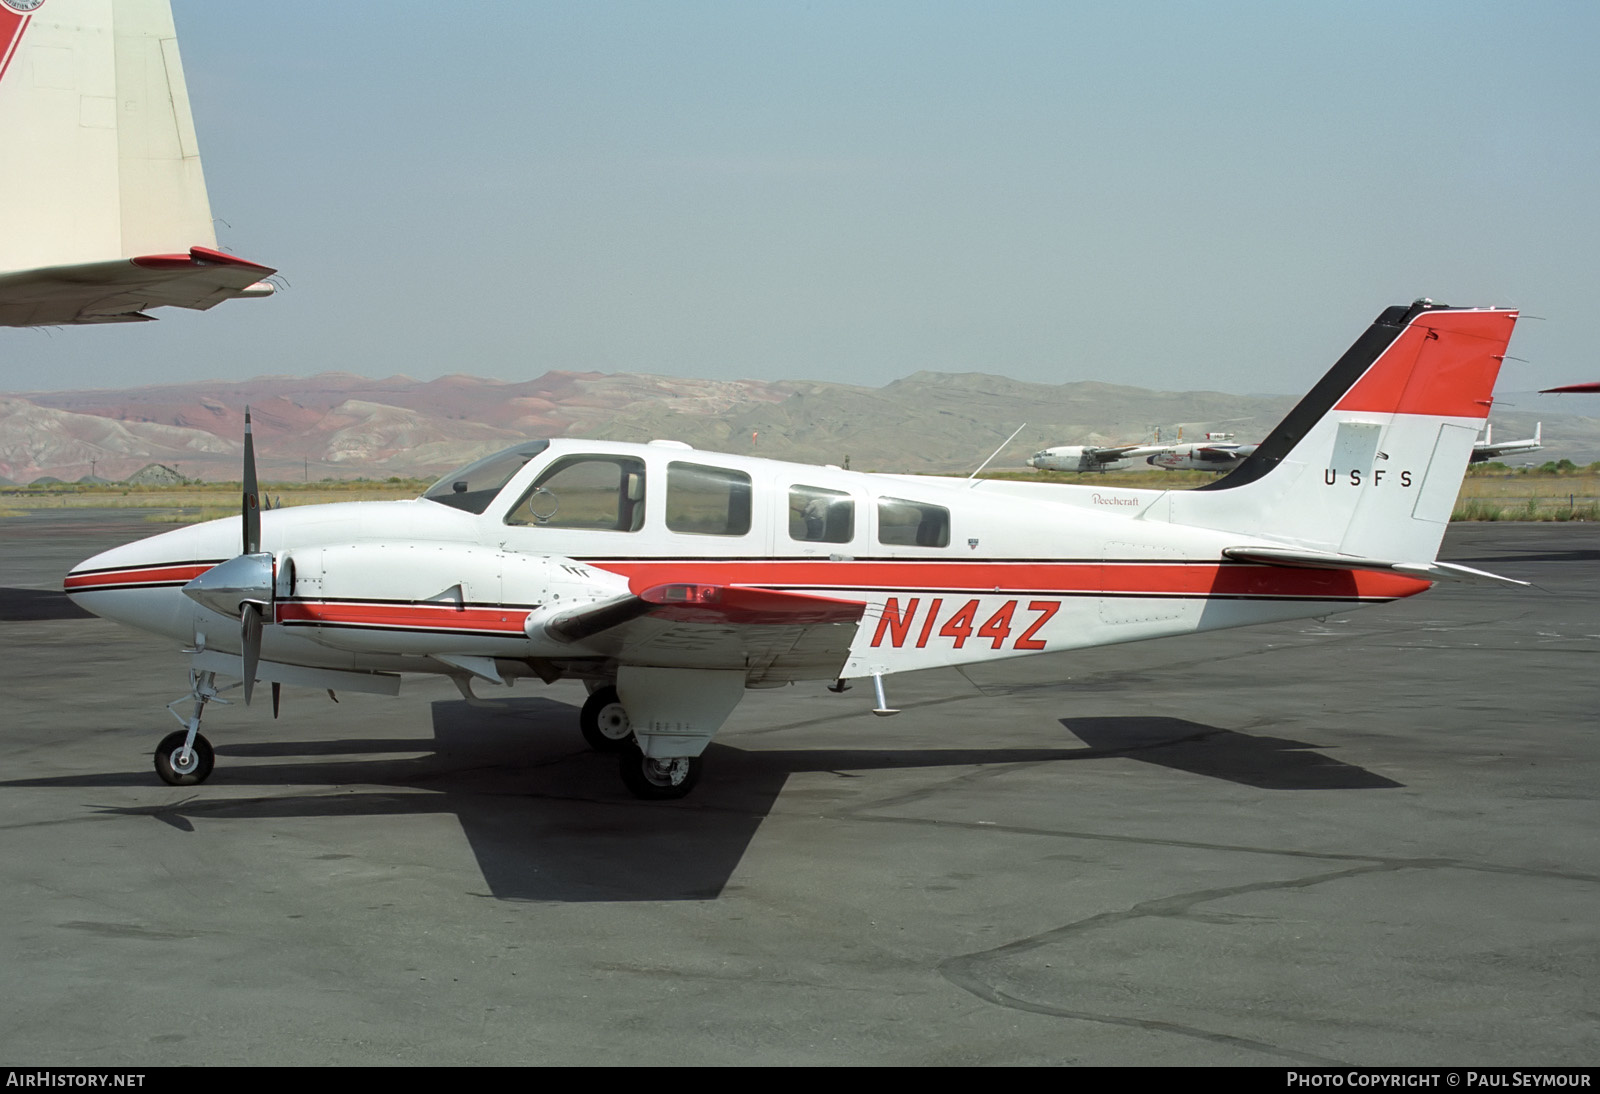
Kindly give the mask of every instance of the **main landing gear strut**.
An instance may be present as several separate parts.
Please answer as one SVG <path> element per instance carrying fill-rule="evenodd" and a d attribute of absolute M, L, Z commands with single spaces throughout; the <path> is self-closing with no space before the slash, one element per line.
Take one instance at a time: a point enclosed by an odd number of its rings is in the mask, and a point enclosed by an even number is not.
<path fill-rule="evenodd" d="M 169 785 L 182 786 L 199 784 L 208 778 L 214 768 L 214 752 L 208 740 L 198 732 L 205 704 L 213 700 L 226 705 L 228 701 L 220 698 L 215 683 L 215 673 L 190 670 L 190 694 L 167 705 L 183 728 L 164 737 L 155 750 L 154 765 L 159 777 Z M 192 713 L 185 719 L 176 708 L 185 702 L 193 702 Z"/>
<path fill-rule="evenodd" d="M 614 685 L 606 684 L 592 691 L 579 714 L 580 729 L 586 741 L 595 752 L 614 754 L 618 757 L 620 777 L 631 794 L 643 800 L 672 800 L 686 797 L 699 781 L 703 767 L 703 757 L 652 758 L 644 755 L 632 729 L 632 723 Z"/>

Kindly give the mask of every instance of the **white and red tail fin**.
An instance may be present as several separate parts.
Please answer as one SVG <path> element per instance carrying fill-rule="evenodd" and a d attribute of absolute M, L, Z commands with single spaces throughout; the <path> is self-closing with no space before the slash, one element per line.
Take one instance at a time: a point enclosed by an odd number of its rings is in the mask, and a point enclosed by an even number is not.
<path fill-rule="evenodd" d="M 271 286 L 259 282 L 273 270 L 218 251 L 170 6 L 165 0 L 0 0 L 0 150 L 13 184 L 0 230 L 0 326 L 139 320 L 141 308 L 165 304 L 203 309 L 231 296 L 268 294 Z"/>
<path fill-rule="evenodd" d="M 1477 436 L 1489 412 L 1494 386 L 1518 313 L 1509 309 L 1457 309 L 1421 300 L 1411 306 L 1388 308 L 1248 459 L 1226 478 L 1193 491 L 1173 491 L 1168 504 L 1146 516 L 1291 546 L 1303 551 L 1354 559 L 1385 559 L 1405 563 L 1433 562 L 1447 525 Z"/>

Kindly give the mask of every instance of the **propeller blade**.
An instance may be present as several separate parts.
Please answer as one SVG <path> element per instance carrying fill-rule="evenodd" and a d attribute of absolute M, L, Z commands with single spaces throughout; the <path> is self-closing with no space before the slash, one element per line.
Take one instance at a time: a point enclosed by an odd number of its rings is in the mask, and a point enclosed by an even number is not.
<path fill-rule="evenodd" d="M 271 686 L 272 706 L 274 720 L 278 717 L 280 708 L 281 690 L 281 684 L 277 681 L 272 681 Z"/>
<path fill-rule="evenodd" d="M 241 609 L 241 634 L 243 685 L 245 704 L 249 706 L 260 656 L 262 636 L 262 618 L 260 606 L 252 602 L 246 602 Z"/>
<path fill-rule="evenodd" d="M 259 495 L 250 411 L 246 406 L 244 421 L 244 454 L 242 511 L 243 517 L 243 554 L 257 554 L 260 549 L 260 526 Z"/>

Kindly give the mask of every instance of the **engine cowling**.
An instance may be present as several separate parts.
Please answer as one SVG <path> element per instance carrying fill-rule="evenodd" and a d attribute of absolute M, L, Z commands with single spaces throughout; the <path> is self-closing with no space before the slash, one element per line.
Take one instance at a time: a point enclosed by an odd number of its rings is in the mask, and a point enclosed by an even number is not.
<path fill-rule="evenodd" d="M 541 643 L 524 629 L 530 615 L 545 615 L 611 599 L 628 592 L 626 578 L 561 556 L 531 555 L 455 543 L 408 542 L 401 544 L 359 543 L 294 549 L 280 556 L 275 622 L 303 633 L 321 644 L 352 651 L 514 657 L 538 655 Z"/>

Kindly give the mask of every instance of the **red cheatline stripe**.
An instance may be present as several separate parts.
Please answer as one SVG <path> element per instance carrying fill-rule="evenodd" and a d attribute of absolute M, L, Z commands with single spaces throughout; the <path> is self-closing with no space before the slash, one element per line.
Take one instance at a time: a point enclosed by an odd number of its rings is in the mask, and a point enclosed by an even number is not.
<path fill-rule="evenodd" d="M 394 628 L 469 630 L 521 635 L 528 609 L 493 608 L 458 608 L 453 605 L 383 604 L 360 604 L 295 601 L 276 605 L 275 621 L 280 624 L 359 626 Z"/>
<path fill-rule="evenodd" d="M 1059 593 L 1163 596 L 1237 596 L 1335 598 L 1399 598 L 1426 590 L 1430 583 L 1415 578 L 1375 572 L 1299 569 L 1263 565 L 1121 562 L 971 562 L 821 562 L 803 561 L 692 562 L 680 561 L 609 561 L 594 564 L 628 578 L 635 592 L 669 581 L 790 588 L 937 591 L 1001 594 L 1015 591 L 1044 595 Z"/>
<path fill-rule="evenodd" d="M 214 567 L 214 563 L 156 566 L 83 574 L 69 574 L 64 580 L 64 589 L 68 592 L 101 591 L 112 589 L 186 583 Z"/>
<path fill-rule="evenodd" d="M 1216 596 L 1388 599 L 1409 596 L 1430 587 L 1427 581 L 1399 575 L 1360 571 L 1318 570 L 1248 564 L 1130 562 L 957 562 L 919 561 L 831 562 L 771 560 L 710 561 L 700 560 L 617 560 L 598 565 L 629 578 L 636 593 L 664 584 L 699 583 L 730 586 L 850 591 L 949 591 L 982 594 L 1004 593 L 1197 597 Z M 458 609 L 453 605 L 406 604 L 361 606 L 375 613 L 414 612 L 414 621 L 374 616 L 364 620 L 382 625 L 467 626 L 517 631 L 528 608 L 488 607 Z M 215 566 L 215 562 L 165 565 L 68 575 L 63 585 L 70 593 L 186 583 Z M 447 624 L 437 622 L 442 612 L 455 617 Z M 330 619 L 325 622 L 356 623 L 357 618 Z M 294 622 L 318 622 L 311 617 L 295 617 Z M 346 602 L 340 611 L 359 610 Z M 501 628 L 501 615 L 512 621 Z"/>
<path fill-rule="evenodd" d="M 0 6 L 0 40 L 5 42 L 3 53 L 0 53 L 0 81 L 2 81 L 12 59 L 16 52 L 31 16 L 15 12 Z"/>

